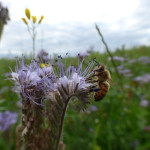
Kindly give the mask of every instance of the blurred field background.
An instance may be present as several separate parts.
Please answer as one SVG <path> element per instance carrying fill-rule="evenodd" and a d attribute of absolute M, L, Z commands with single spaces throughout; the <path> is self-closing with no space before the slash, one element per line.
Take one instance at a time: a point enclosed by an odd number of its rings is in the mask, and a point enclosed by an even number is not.
<path fill-rule="evenodd" d="M 150 91 L 150 47 L 147 43 L 142 45 L 136 44 L 139 46 L 130 46 L 130 48 L 126 48 L 126 45 L 116 49 L 111 52 L 114 61 L 116 65 L 115 69 L 110 59 L 110 55 L 104 50 L 103 52 L 100 50 L 95 51 L 93 48 L 89 48 L 88 51 L 83 50 L 84 52 L 80 55 L 81 59 L 85 56 L 85 60 L 83 64 L 83 68 L 86 68 L 90 61 L 96 57 L 97 62 L 106 65 L 112 76 L 112 82 L 110 82 L 110 89 L 105 98 L 99 102 L 95 102 L 91 94 L 91 103 L 86 111 L 80 113 L 73 110 L 73 103 L 70 103 L 66 115 L 63 134 L 64 142 L 67 146 L 66 150 L 150 150 Z M 16 63 L 16 57 L 4 57 L 0 59 L 0 150 L 16 150 L 16 128 L 21 120 L 21 99 L 14 91 L 12 82 L 8 80 L 11 72 L 10 67 L 14 72 Z M 71 54 L 66 55 L 66 63 L 68 67 L 71 64 L 78 66 L 78 57 Z M 11 118 L 7 119 L 7 124 L 10 121 L 14 122 L 4 130 L 4 119 L 11 112 L 16 113 L 17 118 L 12 121 Z M 2 35 L 4 27 L 10 18 L 7 15 L 4 21 L 0 15 L 0 38 L 6 42 L 4 37 Z M 25 61 L 28 65 L 31 61 L 31 56 L 25 56 Z M 54 60 L 61 54 L 53 53 L 51 56 Z M 102 44 L 97 33 L 97 41 Z M 26 54 L 20 50 L 19 53 L 19 58 L 21 53 Z M 3 116 L 3 112 L 7 112 L 5 117 Z M 28 41 L 33 42 L 28 36 Z M 47 51 L 48 53 L 52 53 L 52 51 Z M 64 53 L 68 53 L 67 49 Z M 118 74 L 114 70 L 117 69 Z M 105 38 L 105 32 L 103 32 L 104 36 Z"/>
<path fill-rule="evenodd" d="M 63 131 L 64 142 L 67 146 L 67 150 L 120 150 L 128 150 L 132 149 L 137 150 L 146 150 L 150 149 L 150 118 L 149 120 L 150 112 L 149 98 L 150 96 L 149 90 L 150 82 L 150 71 L 149 67 L 150 63 L 150 47 L 142 46 L 140 47 L 135 47 L 131 49 L 118 49 L 112 54 L 117 65 L 118 71 L 120 75 L 120 79 L 116 74 L 112 65 L 110 61 L 107 53 L 100 53 L 91 51 L 89 56 L 85 56 L 85 60 L 84 64 L 86 68 L 89 61 L 96 57 L 98 62 L 105 64 L 109 69 L 111 73 L 113 82 L 111 83 L 111 87 L 106 97 L 100 102 L 95 102 L 91 96 L 91 104 L 87 110 L 87 111 L 79 113 L 72 110 L 72 105 L 71 103 L 66 115 L 64 133 Z M 21 111 L 20 104 L 19 105 L 20 99 L 12 90 L 13 85 L 10 81 L 6 80 L 8 75 L 10 72 L 9 65 L 14 71 L 16 60 L 14 59 L 8 59 L 4 58 L 0 60 L 1 79 L 0 86 L 0 111 L 4 111 L 9 110 L 18 113 L 18 117 Z M 17 124 L 11 126 L 8 130 L 4 131 L 0 131 L 0 150 L 6 150 L 15 149 L 15 132 Z M 70 63 L 77 65 L 77 57 L 68 57 L 66 61 L 69 66 Z M 25 62 L 29 63 L 31 59 L 27 58 Z M 18 121 L 19 123 L 19 116 Z"/>

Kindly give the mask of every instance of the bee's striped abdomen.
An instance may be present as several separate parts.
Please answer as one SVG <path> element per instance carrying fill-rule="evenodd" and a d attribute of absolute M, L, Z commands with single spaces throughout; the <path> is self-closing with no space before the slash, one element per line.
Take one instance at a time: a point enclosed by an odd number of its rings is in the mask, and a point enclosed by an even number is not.
<path fill-rule="evenodd" d="M 100 85 L 98 87 L 100 90 L 94 94 L 94 97 L 95 101 L 99 101 L 103 99 L 107 93 L 109 89 L 109 83 L 106 81 L 98 84 Z"/>

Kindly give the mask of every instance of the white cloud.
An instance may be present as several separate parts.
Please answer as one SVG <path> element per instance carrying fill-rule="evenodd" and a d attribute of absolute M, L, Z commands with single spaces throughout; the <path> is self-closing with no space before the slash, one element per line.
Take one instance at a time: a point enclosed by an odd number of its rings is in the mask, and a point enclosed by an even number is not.
<path fill-rule="evenodd" d="M 142 0 L 144 1 L 136 0 L 82 0 L 44 0 L 40 1 L 36 0 L 2 0 L 3 4 L 8 6 L 9 10 L 10 10 L 11 20 L 5 28 L 0 47 L 0 52 L 11 50 L 20 52 L 20 48 L 23 52 L 27 52 L 29 53 L 32 49 L 32 42 L 30 37 L 24 24 L 20 19 L 25 16 L 24 12 L 25 8 L 29 8 L 32 15 L 36 15 L 39 17 L 43 14 L 45 17 L 41 25 L 38 30 L 37 42 L 36 47 L 38 51 L 41 47 L 43 39 L 43 47 L 51 51 L 53 50 L 56 52 L 63 52 L 70 51 L 73 53 L 77 53 L 78 51 L 85 50 L 90 46 L 94 46 L 96 50 L 103 50 L 103 46 L 98 35 L 94 24 L 97 23 L 101 30 L 110 48 L 113 50 L 117 47 L 119 47 L 123 44 L 130 46 L 142 44 L 148 44 L 150 36 L 149 34 L 150 30 L 150 23 L 149 19 L 150 11 L 149 7 L 150 3 L 149 0 Z"/>
<path fill-rule="evenodd" d="M 17 21 L 24 16 L 24 9 L 28 7 L 33 15 L 36 15 L 40 17 L 40 15 L 44 15 L 45 17 L 45 23 L 54 24 L 65 22 L 83 22 L 88 23 L 100 21 L 107 23 L 110 23 L 115 22 L 122 18 L 130 17 L 130 15 L 134 13 L 134 12 L 137 8 L 139 4 L 139 0 L 104 0 L 54 0 L 39 0 L 41 1 L 35 0 L 2 0 L 2 2 L 9 7 L 12 20 L 16 20 Z"/>

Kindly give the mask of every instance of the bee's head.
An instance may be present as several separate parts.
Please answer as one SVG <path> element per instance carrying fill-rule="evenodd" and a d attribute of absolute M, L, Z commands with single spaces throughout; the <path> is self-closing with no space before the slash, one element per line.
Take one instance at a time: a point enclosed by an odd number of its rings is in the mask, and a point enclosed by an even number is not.
<path fill-rule="evenodd" d="M 98 65 L 97 66 L 95 69 L 96 72 L 103 72 L 104 71 L 106 67 L 103 65 L 100 64 Z"/>
<path fill-rule="evenodd" d="M 99 67 L 99 71 L 104 71 L 105 67 L 104 65 L 100 65 Z"/>

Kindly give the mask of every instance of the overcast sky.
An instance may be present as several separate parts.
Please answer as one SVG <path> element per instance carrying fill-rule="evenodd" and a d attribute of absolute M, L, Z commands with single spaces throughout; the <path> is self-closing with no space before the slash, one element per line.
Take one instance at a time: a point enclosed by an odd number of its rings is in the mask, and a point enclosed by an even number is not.
<path fill-rule="evenodd" d="M 44 19 L 42 23 L 37 30 L 36 51 L 38 52 L 42 47 L 51 53 L 59 53 L 59 54 L 68 52 L 71 54 L 76 54 L 81 51 L 83 52 L 93 46 L 95 50 L 100 52 L 104 51 L 104 47 L 99 37 L 95 28 L 95 23 L 99 26 L 108 45 L 111 50 L 113 50 L 124 45 L 128 47 L 139 45 L 149 45 L 150 43 L 150 0 L 31 0 L 1 0 L 2 3 L 9 8 L 11 21 L 5 26 L 4 31 L 0 45 L 0 54 L 15 54 L 30 53 L 32 49 L 32 41 L 30 36 L 25 25 L 20 18 L 25 17 L 25 8 L 29 8 L 31 11 L 31 15 L 36 15 L 38 19 L 42 15 L 44 15 Z"/>

